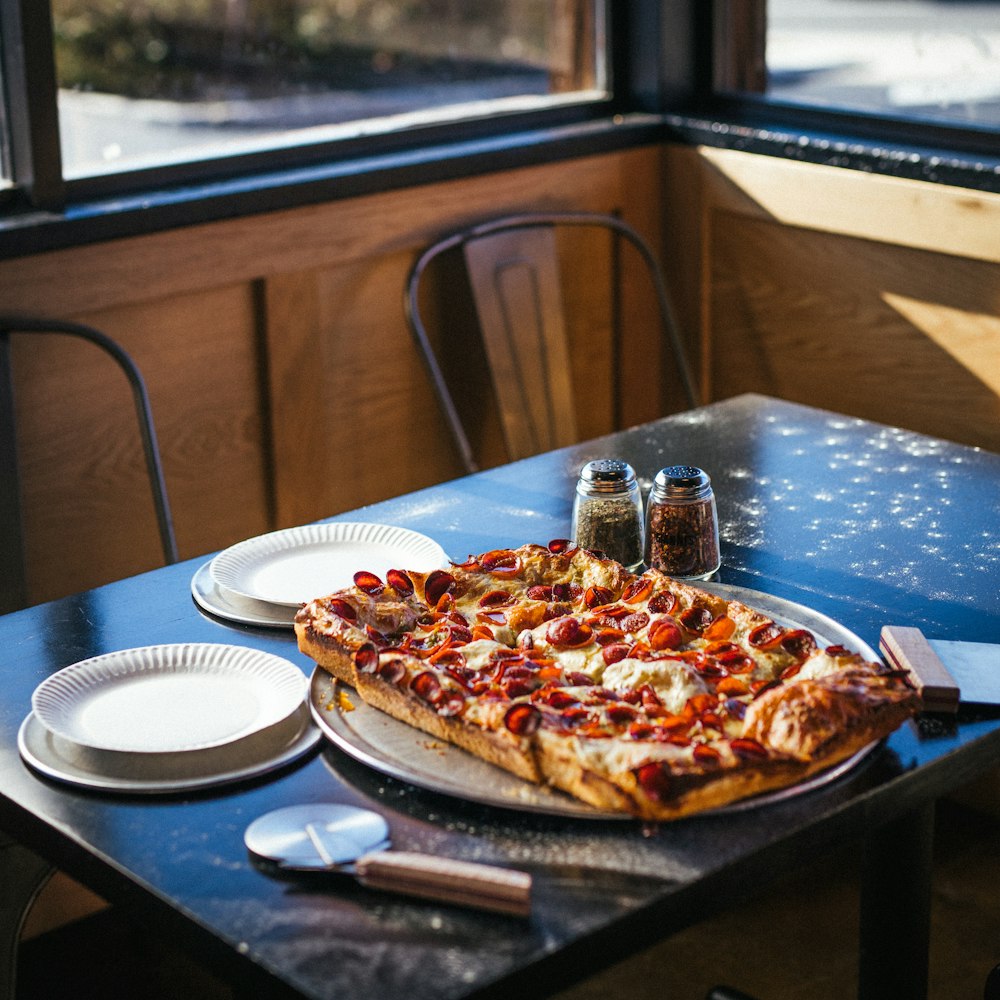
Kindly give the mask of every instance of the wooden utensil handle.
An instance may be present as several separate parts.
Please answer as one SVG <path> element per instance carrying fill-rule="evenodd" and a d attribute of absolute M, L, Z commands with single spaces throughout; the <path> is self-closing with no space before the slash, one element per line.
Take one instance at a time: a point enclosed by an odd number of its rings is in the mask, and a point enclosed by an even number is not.
<path fill-rule="evenodd" d="M 362 884 L 370 887 L 470 907 L 524 916 L 531 912 L 531 876 L 525 872 L 412 852 L 381 851 L 362 856 L 355 863 L 355 871 Z"/>
<path fill-rule="evenodd" d="M 921 693 L 925 712 L 957 713 L 960 699 L 960 688 L 919 629 L 911 627 L 885 626 L 880 633 L 880 650 L 891 665 L 908 672 L 914 684 Z"/>

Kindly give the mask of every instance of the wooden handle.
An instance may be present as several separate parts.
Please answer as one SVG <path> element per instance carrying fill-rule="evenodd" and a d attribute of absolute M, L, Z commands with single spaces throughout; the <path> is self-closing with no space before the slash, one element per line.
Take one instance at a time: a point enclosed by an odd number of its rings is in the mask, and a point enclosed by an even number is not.
<path fill-rule="evenodd" d="M 961 689 L 919 629 L 908 627 L 884 626 L 880 636 L 880 650 L 889 662 L 898 669 L 907 671 L 921 694 L 925 711 L 955 713 L 958 709 Z"/>
<path fill-rule="evenodd" d="M 519 871 L 411 852 L 382 851 L 364 855 L 355 862 L 355 870 L 360 882 L 365 886 L 470 907 L 523 916 L 530 914 L 531 875 Z"/>

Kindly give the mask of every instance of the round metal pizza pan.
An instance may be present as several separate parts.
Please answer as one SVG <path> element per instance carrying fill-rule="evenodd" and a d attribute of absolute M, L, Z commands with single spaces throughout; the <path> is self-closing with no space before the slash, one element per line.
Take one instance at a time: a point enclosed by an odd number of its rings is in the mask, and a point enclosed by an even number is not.
<path fill-rule="evenodd" d="M 482 804 L 520 811 L 589 819 L 631 820 L 629 815 L 600 810 L 554 789 L 529 783 L 455 746 L 439 740 L 364 703 L 351 688 L 338 682 L 317 666 L 310 681 L 310 704 L 314 720 L 327 738 L 349 756 L 383 774 L 428 790 Z M 850 630 L 822 614 L 789 601 L 749 589 L 720 584 L 705 584 L 703 588 L 760 609 L 785 626 L 811 630 L 821 645 L 840 644 L 877 662 L 877 654 Z M 710 811 L 714 814 L 733 813 L 758 808 L 797 796 L 831 783 L 857 766 L 876 746 L 875 742 L 840 763 L 793 786 L 762 794 Z"/>

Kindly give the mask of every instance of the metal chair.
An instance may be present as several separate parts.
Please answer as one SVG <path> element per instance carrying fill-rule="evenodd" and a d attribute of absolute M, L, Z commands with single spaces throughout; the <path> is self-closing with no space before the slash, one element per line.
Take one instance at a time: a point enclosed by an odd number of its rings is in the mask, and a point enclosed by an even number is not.
<path fill-rule="evenodd" d="M 179 559 L 151 410 L 143 378 L 130 356 L 112 338 L 85 324 L 41 318 L 0 314 L 0 468 L 4 472 L 0 480 L 0 614 L 19 609 L 26 603 L 26 573 L 14 417 L 14 390 L 10 359 L 11 335 L 62 334 L 84 339 L 106 352 L 120 366 L 131 388 L 155 507 L 164 562 L 176 563 Z M 16 962 L 20 937 L 27 913 L 54 870 L 29 849 L 0 835 L 0 869 L 4 870 L 0 888 L 0 999 L 16 996 Z"/>
<path fill-rule="evenodd" d="M 4 472 L 0 485 L 0 614 L 25 606 L 27 592 L 22 515 L 15 430 L 14 388 L 10 360 L 10 339 L 12 335 L 66 335 L 84 339 L 106 352 L 119 366 L 127 379 L 132 392 L 158 524 L 160 540 L 165 563 L 177 562 L 178 555 L 169 503 L 158 448 L 152 414 L 143 378 L 135 363 L 119 344 L 101 331 L 80 323 L 43 318 L 0 314 L 0 468 Z"/>
<path fill-rule="evenodd" d="M 600 227 L 635 249 L 649 274 L 656 298 L 666 342 L 670 348 L 689 408 L 699 401 L 659 262 L 646 241 L 633 228 L 615 216 L 589 213 L 529 213 L 495 219 L 443 237 L 423 251 L 411 269 L 405 289 L 404 304 L 411 330 L 429 372 L 443 412 L 466 470 L 474 473 L 479 465 L 453 394 L 422 317 L 420 293 L 430 263 L 449 251 L 461 249 L 499 411 L 505 446 L 510 460 L 574 443 L 578 441 L 555 230 L 561 227 Z"/>

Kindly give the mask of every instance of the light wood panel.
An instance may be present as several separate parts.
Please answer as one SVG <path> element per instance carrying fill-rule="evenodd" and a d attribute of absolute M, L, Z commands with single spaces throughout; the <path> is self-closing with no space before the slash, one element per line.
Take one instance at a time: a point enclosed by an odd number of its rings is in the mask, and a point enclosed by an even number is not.
<path fill-rule="evenodd" d="M 667 151 L 668 208 L 684 245 L 697 248 L 698 268 L 690 262 L 674 272 L 686 321 L 701 327 L 702 382 L 709 399 L 750 391 L 761 392 L 1000 451 L 1000 196 L 727 150 L 674 148 Z"/>

